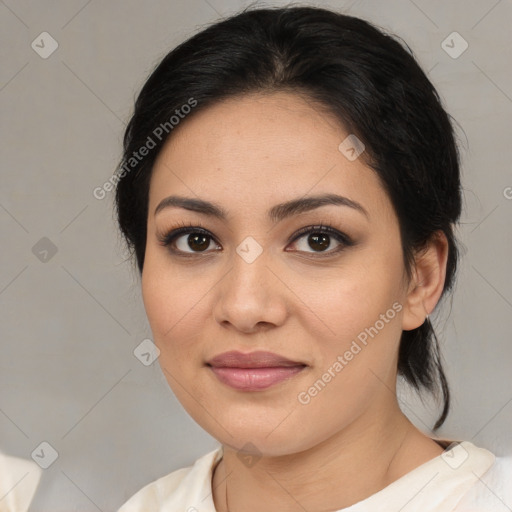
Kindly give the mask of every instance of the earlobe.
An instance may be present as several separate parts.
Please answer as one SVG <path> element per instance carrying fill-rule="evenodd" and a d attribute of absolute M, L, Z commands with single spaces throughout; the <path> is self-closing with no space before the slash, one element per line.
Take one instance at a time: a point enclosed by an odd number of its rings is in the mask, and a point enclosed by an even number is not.
<path fill-rule="evenodd" d="M 436 231 L 432 236 L 427 246 L 416 255 L 412 278 L 404 306 L 404 313 L 402 319 L 402 330 L 411 330 L 421 326 L 435 307 L 443 291 L 446 274 L 446 269 L 448 254 L 448 242 L 445 234 L 441 231 Z"/>

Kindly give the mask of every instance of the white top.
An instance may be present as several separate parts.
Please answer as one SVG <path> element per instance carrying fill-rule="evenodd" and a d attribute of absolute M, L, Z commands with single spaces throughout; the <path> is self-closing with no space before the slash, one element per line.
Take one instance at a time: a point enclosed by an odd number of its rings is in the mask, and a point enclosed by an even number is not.
<path fill-rule="evenodd" d="M 494 454 L 467 441 L 453 443 L 440 455 L 421 465 L 378 492 L 355 504 L 336 512 L 434 512 L 506 512 L 511 510 L 509 498 L 504 497 L 506 490 L 504 473 L 506 464 L 508 478 L 510 478 L 510 459 L 501 459 L 499 464 Z M 199 458 L 192 466 L 179 469 L 147 485 L 134 495 L 120 508 L 117 512 L 216 512 L 212 495 L 212 480 L 213 470 L 222 457 L 224 450 L 220 447 Z"/>
<path fill-rule="evenodd" d="M 38 486 L 42 472 L 41 468 L 33 461 L 6 455 L 0 452 L 0 512 L 26 512 L 28 509 Z"/>

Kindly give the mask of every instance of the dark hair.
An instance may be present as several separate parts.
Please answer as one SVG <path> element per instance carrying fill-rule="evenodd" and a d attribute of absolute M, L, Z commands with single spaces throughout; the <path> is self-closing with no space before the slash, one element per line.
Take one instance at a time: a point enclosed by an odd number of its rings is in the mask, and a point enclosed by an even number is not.
<path fill-rule="evenodd" d="M 154 161 L 179 119 L 175 114 L 190 112 L 189 116 L 221 100 L 254 92 L 269 93 L 280 91 L 295 92 L 324 107 L 365 144 L 365 150 L 361 157 L 376 173 L 389 196 L 399 220 L 405 268 L 410 279 L 415 255 L 441 230 L 447 236 L 449 250 L 443 295 L 453 287 L 458 257 L 458 250 L 453 228 L 461 213 L 461 194 L 459 170 L 459 155 L 452 125 L 436 90 L 416 61 L 409 47 L 395 36 L 362 19 L 315 7 L 290 6 L 282 8 L 249 8 L 209 26 L 182 43 L 164 57 L 145 83 L 138 97 L 124 136 L 124 154 L 117 174 L 116 211 L 121 232 L 137 262 L 138 270 L 142 273 L 146 241 L 149 184 Z M 442 391 L 443 409 L 433 429 L 441 427 L 449 411 L 450 395 L 440 356 L 439 343 L 428 318 L 421 327 L 401 333 L 397 372 L 418 391 L 424 388 L 437 396 Z M 144 159 L 133 156 L 144 146 L 149 149 Z M 184 106 L 195 104 L 194 110 Z"/>

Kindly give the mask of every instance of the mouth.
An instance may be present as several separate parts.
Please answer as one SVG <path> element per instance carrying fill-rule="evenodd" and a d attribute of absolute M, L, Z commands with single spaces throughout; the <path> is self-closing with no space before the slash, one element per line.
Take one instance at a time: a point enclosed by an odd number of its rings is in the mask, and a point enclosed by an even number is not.
<path fill-rule="evenodd" d="M 308 367 L 305 363 L 291 360 L 270 352 L 259 351 L 246 354 L 240 352 L 232 351 L 218 355 L 207 362 L 214 375 L 223 383 L 237 390 L 250 391 L 257 391 L 269 388 L 293 377 Z"/>

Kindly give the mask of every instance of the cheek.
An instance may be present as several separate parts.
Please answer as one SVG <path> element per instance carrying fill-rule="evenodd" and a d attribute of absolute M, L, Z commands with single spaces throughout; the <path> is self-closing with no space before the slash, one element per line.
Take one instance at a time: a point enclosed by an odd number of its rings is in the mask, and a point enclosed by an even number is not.
<path fill-rule="evenodd" d="M 196 342 L 202 334 L 204 319 L 199 319 L 199 315 L 206 302 L 204 279 L 196 279 L 192 287 L 190 280 L 183 280 L 174 268 L 172 272 L 164 268 L 159 269 L 148 261 L 148 265 L 145 264 L 142 280 L 142 292 L 144 305 L 153 336 L 153 340 L 160 351 L 158 362 L 171 389 L 185 409 L 195 418 L 198 414 L 196 401 L 203 402 L 205 392 L 196 381 L 196 373 L 199 366 L 203 364 L 203 355 L 198 351 Z"/>
<path fill-rule="evenodd" d="M 317 357 L 314 370 L 302 384 L 297 395 L 297 413 L 307 415 L 322 417 L 324 423 L 317 434 L 320 438 L 334 425 L 341 427 L 367 409 L 377 396 L 385 396 L 393 386 L 395 380 L 396 360 L 401 331 L 401 312 L 403 307 L 399 299 L 399 288 L 392 274 L 381 274 L 368 271 L 360 272 L 344 273 L 343 278 L 317 280 L 316 286 L 311 286 L 309 279 L 304 278 L 304 287 L 308 286 L 311 310 L 304 318 L 304 325 L 309 326 L 311 339 L 314 344 Z M 320 326 L 320 331 L 313 329 L 313 325 Z"/>
<path fill-rule="evenodd" d="M 306 297 L 310 310 L 303 319 L 316 346 L 318 357 L 314 374 L 310 380 L 312 384 L 320 379 L 319 387 L 322 383 L 329 380 L 329 392 L 322 391 L 322 398 L 315 400 L 315 408 L 324 406 L 339 393 L 347 410 L 371 397 L 375 390 L 374 386 L 381 386 L 383 381 L 392 386 L 401 331 L 402 300 L 400 280 L 402 269 L 400 252 L 393 250 L 376 254 L 371 251 L 362 251 L 334 271 L 324 275 L 317 274 L 315 279 L 304 273 L 296 288 L 302 296 Z"/>
<path fill-rule="evenodd" d="M 294 275 L 293 288 L 304 301 L 311 313 L 311 323 L 315 317 L 320 333 L 334 341 L 338 339 L 347 340 L 373 324 L 396 302 L 402 300 L 400 283 L 401 267 L 401 260 L 390 255 L 372 256 L 369 251 L 363 251 L 344 261 L 343 265 L 328 271 L 313 270 Z"/>
<path fill-rule="evenodd" d="M 142 293 L 144 305 L 154 338 L 155 343 L 161 351 L 161 358 L 174 366 L 181 360 L 192 355 L 191 349 L 193 345 L 190 341 L 200 335 L 204 320 L 204 308 L 207 307 L 208 292 L 216 282 L 203 273 L 200 277 L 193 278 L 190 272 L 183 272 L 176 266 L 170 268 L 169 264 L 158 264 L 149 258 L 145 264 L 142 279 Z"/>

